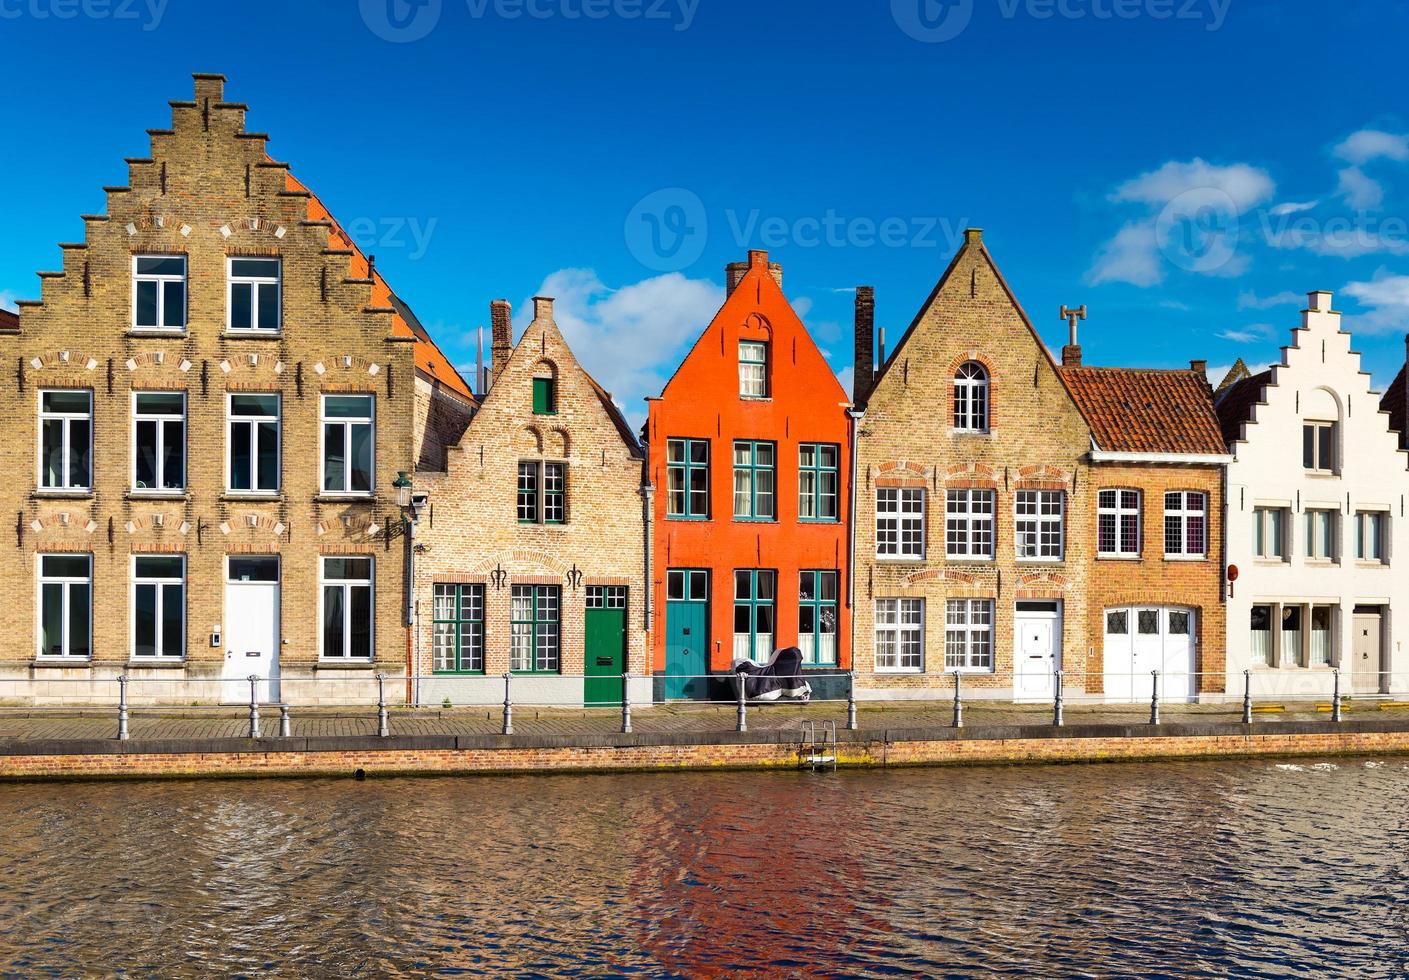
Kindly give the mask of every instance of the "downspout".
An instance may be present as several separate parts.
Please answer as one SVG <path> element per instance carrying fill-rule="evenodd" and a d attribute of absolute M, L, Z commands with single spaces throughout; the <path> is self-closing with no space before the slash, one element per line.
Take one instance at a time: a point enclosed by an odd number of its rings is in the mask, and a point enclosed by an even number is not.
<path fill-rule="evenodd" d="M 414 609 L 414 556 L 413 537 L 416 523 L 403 515 L 404 561 L 403 583 L 404 587 L 404 612 L 403 619 L 406 630 L 406 702 L 413 705 L 413 678 L 419 674 L 413 656 L 413 629 L 415 624 Z"/>
<path fill-rule="evenodd" d="M 644 673 L 652 674 L 654 658 L 653 637 L 654 603 L 653 580 L 653 502 L 654 486 L 647 481 L 641 487 L 641 494 L 643 501 L 644 549 L 643 560 L 645 588 L 643 612 L 643 627 L 646 632 L 646 661 L 644 665 Z"/>
<path fill-rule="evenodd" d="M 848 663 L 848 669 L 854 671 L 855 666 L 856 632 L 856 621 L 854 599 L 856 584 L 855 538 L 856 532 L 858 448 L 860 420 L 864 417 L 864 410 L 847 409 L 847 413 L 850 423 L 850 463 L 849 522 L 850 532 L 847 536 L 847 584 L 846 607 L 850 614 L 850 641 Z"/>

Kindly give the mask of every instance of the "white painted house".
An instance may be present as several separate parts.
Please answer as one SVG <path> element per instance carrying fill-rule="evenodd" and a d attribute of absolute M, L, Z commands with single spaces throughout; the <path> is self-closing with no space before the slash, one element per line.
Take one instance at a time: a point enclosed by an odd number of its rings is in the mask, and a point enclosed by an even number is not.
<path fill-rule="evenodd" d="M 1332 693 L 1334 668 L 1339 668 L 1342 694 L 1368 695 L 1409 690 L 1409 540 L 1404 497 L 1409 488 L 1409 456 L 1403 451 L 1347 333 L 1343 332 L 1329 292 L 1313 292 L 1279 364 L 1250 377 L 1240 363 L 1215 396 L 1220 422 L 1234 459 L 1227 472 L 1227 555 L 1239 575 L 1229 586 L 1227 659 L 1230 695 L 1243 691 L 1243 670 L 1250 670 L 1253 697 L 1272 699 Z"/>

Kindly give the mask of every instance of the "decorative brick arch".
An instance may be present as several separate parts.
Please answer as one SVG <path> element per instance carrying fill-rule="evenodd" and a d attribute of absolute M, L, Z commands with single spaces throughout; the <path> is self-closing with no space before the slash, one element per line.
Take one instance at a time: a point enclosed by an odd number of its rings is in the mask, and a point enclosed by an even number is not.
<path fill-rule="evenodd" d="M 35 371 L 58 370 L 66 369 L 75 372 L 92 372 L 100 365 L 100 360 L 82 351 L 70 348 L 42 352 L 32 356 L 23 362 L 27 368 Z"/>
<path fill-rule="evenodd" d="M 1065 575 L 1051 571 L 1033 571 L 1020 574 L 1017 585 L 1017 598 L 1021 600 L 1032 599 L 1061 599 L 1066 593 L 1069 582 Z"/>
<path fill-rule="evenodd" d="M 1014 489 L 1065 491 L 1071 484 L 1071 473 L 1060 468 L 1044 464 L 1024 466 L 1018 469 L 1014 485 Z"/>
<path fill-rule="evenodd" d="M 997 489 L 997 475 L 994 468 L 982 463 L 970 463 L 949 467 L 945 474 L 944 483 L 946 488 L 961 489 Z"/>
<path fill-rule="evenodd" d="M 887 461 L 868 468 L 867 477 L 872 478 L 875 486 L 880 487 L 926 487 L 933 471 L 912 461 L 906 460 Z"/>
<path fill-rule="evenodd" d="M 739 339 L 744 340 L 759 340 L 767 342 L 772 342 L 774 335 L 774 329 L 767 317 L 757 312 L 752 312 L 739 326 Z"/>

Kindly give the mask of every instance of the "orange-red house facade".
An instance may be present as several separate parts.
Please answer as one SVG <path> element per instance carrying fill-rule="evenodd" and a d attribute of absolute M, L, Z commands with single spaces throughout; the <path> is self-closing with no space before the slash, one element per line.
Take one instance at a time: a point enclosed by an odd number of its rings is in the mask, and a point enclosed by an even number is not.
<path fill-rule="evenodd" d="M 850 669 L 848 571 L 850 421 L 846 392 L 781 291 L 781 270 L 761 251 L 750 251 L 748 263 L 732 263 L 727 273 L 731 288 L 723 306 L 658 397 L 650 400 L 646 433 L 653 500 L 652 569 L 654 595 L 653 664 L 667 697 L 708 697 L 711 689 L 703 675 L 728 671 L 737 658 L 766 662 L 773 650 L 797 645 L 809 670 Z"/>

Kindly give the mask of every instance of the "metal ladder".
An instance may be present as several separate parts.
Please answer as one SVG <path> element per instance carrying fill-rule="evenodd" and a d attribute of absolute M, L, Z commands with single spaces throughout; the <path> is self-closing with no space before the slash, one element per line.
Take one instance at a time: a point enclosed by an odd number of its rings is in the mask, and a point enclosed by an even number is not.
<path fill-rule="evenodd" d="M 837 770 L 837 744 L 836 723 L 831 720 L 819 722 L 812 720 L 802 722 L 801 764 L 815 772 L 822 769 Z"/>

